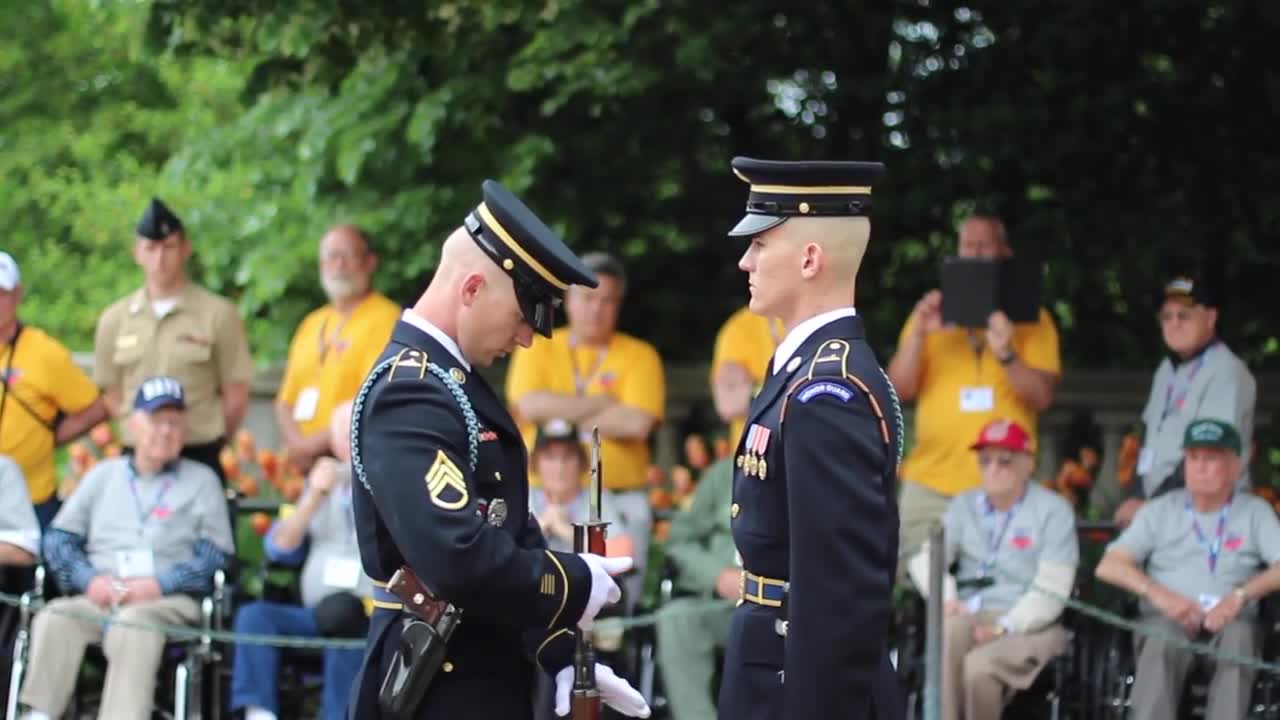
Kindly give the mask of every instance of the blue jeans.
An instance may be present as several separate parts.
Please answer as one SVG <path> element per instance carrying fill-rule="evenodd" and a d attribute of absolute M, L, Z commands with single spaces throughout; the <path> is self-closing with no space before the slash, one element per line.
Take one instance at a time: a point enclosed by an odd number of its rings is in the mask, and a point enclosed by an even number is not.
<path fill-rule="evenodd" d="M 281 648 L 256 644 L 236 645 L 232 672 L 231 705 L 233 711 L 255 706 L 269 710 L 278 715 L 278 678 Z M 319 637 L 311 609 L 298 606 L 256 601 L 237 610 L 234 627 L 236 633 L 287 635 L 299 637 Z M 325 649 L 322 718 L 326 720 L 345 720 L 351 689 L 362 660 L 363 652 L 358 649 Z"/>
<path fill-rule="evenodd" d="M 55 493 L 45 501 L 33 506 L 41 531 L 47 530 L 56 515 L 61 508 L 62 502 Z"/>

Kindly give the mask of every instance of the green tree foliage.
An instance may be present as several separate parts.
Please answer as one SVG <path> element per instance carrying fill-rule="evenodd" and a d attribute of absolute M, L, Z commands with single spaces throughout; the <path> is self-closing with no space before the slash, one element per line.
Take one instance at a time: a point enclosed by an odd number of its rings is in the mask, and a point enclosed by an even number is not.
<path fill-rule="evenodd" d="M 935 283 L 937 260 L 954 248 L 954 221 L 975 207 L 992 206 L 1007 217 L 1017 248 L 1045 259 L 1049 303 L 1060 323 L 1068 366 L 1149 366 L 1160 348 L 1149 301 L 1161 275 L 1207 248 L 1226 259 L 1228 336 L 1257 363 L 1280 351 L 1264 310 L 1249 301 L 1276 270 L 1276 253 L 1264 251 L 1277 229 L 1274 117 L 1280 83 L 1266 50 L 1277 15 L 1267 4 L 1049 2 L 709 3 L 691 1 L 471 0 L 429 3 L 339 0 L 156 0 L 151 5 L 59 0 L 2 30 L 22 42 L 0 51 L 9 87 L 27 88 L 30 99 L 0 98 L 0 134 L 19 156 L 0 155 L 7 180 L 0 201 L 21 236 L 13 240 L 64 293 L 38 300 L 29 313 L 82 346 L 98 306 L 136 281 L 125 253 L 133 220 L 149 193 L 162 193 L 191 226 L 205 284 L 239 299 L 260 361 L 277 359 L 302 312 L 322 301 L 314 277 L 315 242 L 329 223 L 354 220 L 372 231 L 382 261 L 378 285 L 401 303 L 415 298 L 434 263 L 440 240 L 476 202 L 479 180 L 493 176 L 512 186 L 578 249 L 607 248 L 627 258 L 633 278 L 623 328 L 654 340 L 671 361 L 706 360 L 714 330 L 745 298 L 745 282 L 733 265 L 742 245 L 722 235 L 741 212 L 746 190 L 727 170 L 731 156 L 882 159 L 890 173 L 877 192 L 876 224 L 857 299 L 875 342 L 888 350 L 916 298 Z M 96 287 L 62 281 L 71 267 Z M 149 53 L 138 50 L 143 25 Z"/>
<path fill-rule="evenodd" d="M 138 3 L 115 3 L 96 9 L 84 0 L 54 0 L 36 3 L 4 2 L 0 34 L 0 214 L 6 229 L 0 247 L 14 254 L 21 265 L 26 294 L 21 313 L 26 320 L 45 327 L 77 349 L 88 349 L 99 310 L 140 282 L 129 254 L 134 223 L 152 193 L 161 193 L 181 207 L 188 198 L 175 192 L 158 174 L 175 151 L 189 139 L 234 117 L 239 107 L 239 94 L 249 67 L 205 58 L 158 60 L 144 50 L 144 31 L 149 9 Z"/>

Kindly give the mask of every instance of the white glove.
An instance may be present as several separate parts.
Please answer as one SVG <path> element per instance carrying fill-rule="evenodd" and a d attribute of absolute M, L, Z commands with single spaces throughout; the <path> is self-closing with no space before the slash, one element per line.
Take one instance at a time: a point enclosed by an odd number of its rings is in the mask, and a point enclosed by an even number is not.
<path fill-rule="evenodd" d="M 618 712 L 628 717 L 649 718 L 651 711 L 642 695 L 624 679 L 619 677 L 607 666 L 597 663 L 595 667 L 596 684 L 603 703 L 611 707 Z M 567 716 L 570 711 L 570 699 L 574 676 L 574 667 L 570 665 L 560 670 L 556 676 L 555 713 L 560 716 Z"/>
<path fill-rule="evenodd" d="M 582 617 L 577 624 L 582 630 L 590 630 L 596 616 L 606 603 L 610 604 L 615 603 L 621 598 L 621 590 L 611 576 L 628 571 L 634 565 L 631 557 L 607 557 L 591 554 L 579 554 L 591 571 L 591 584 L 590 595 Z"/>

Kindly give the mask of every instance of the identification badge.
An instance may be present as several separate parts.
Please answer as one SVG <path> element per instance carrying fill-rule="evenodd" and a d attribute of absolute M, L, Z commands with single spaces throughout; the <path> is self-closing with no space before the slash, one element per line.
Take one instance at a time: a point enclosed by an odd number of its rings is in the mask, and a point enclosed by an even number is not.
<path fill-rule="evenodd" d="M 960 411 L 965 412 L 991 412 L 994 408 L 994 392 L 992 386 L 971 386 L 960 388 Z"/>
<path fill-rule="evenodd" d="M 966 607 L 971 614 L 975 614 L 979 612 L 981 608 L 982 602 L 981 594 L 974 594 L 965 603 Z"/>
<path fill-rule="evenodd" d="M 304 422 L 309 421 L 315 417 L 319 398 L 319 390 L 315 387 L 306 387 L 300 393 L 294 406 L 293 419 L 297 422 Z"/>
<path fill-rule="evenodd" d="M 116 551 L 116 576 L 123 579 L 155 576 L 154 556 L 150 549 L 140 549 L 128 551 Z"/>
<path fill-rule="evenodd" d="M 1201 607 L 1205 612 L 1209 611 L 1219 603 L 1220 599 L 1219 597 L 1205 594 L 1200 594 L 1198 597 L 1198 601 Z"/>
<path fill-rule="evenodd" d="M 352 590 L 356 588 L 359 581 L 361 569 L 360 563 L 356 559 L 334 557 L 327 560 L 324 573 L 323 581 L 325 585 L 332 588 Z"/>
<path fill-rule="evenodd" d="M 1149 447 L 1143 447 L 1140 451 L 1138 460 L 1136 466 L 1136 471 L 1139 476 L 1146 476 L 1152 468 L 1154 461 L 1154 451 Z"/>

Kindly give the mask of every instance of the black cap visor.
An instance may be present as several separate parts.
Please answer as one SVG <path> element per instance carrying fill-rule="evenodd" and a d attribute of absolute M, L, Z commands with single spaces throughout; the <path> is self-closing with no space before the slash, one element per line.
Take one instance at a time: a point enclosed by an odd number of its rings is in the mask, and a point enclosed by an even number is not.
<path fill-rule="evenodd" d="M 733 229 L 728 232 L 729 237 L 753 237 L 761 234 L 785 221 L 788 217 L 752 213 L 746 215 Z"/>
<path fill-rule="evenodd" d="M 561 304 L 560 298 L 551 296 L 540 291 L 530 284 L 518 278 L 513 278 L 516 297 L 518 304 L 525 319 L 535 332 L 545 337 L 551 338 L 555 320 L 555 308 Z"/>

